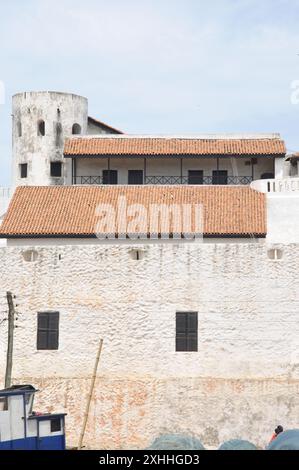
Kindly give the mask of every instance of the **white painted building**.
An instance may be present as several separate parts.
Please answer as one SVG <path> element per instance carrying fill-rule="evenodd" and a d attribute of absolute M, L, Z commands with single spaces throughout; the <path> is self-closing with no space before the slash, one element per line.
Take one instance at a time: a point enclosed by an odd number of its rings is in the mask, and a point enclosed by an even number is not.
<path fill-rule="evenodd" d="M 260 178 L 282 177 L 284 173 L 286 150 L 279 134 L 259 134 L 249 135 L 228 134 L 188 136 L 139 136 L 125 135 L 120 131 L 94 118 L 88 116 L 88 102 L 86 98 L 74 94 L 55 92 L 25 92 L 13 96 L 13 133 L 12 186 L 83 184 L 238 184 L 247 185 Z M 79 138 L 80 143 L 78 152 L 72 153 L 74 146 L 70 140 L 72 136 L 75 141 Z M 151 148 L 140 153 L 138 148 L 148 142 L 152 142 Z M 95 141 L 92 153 L 84 153 L 91 143 Z M 101 147 L 105 146 L 111 140 L 110 149 L 104 151 Z M 153 145 L 157 146 L 153 152 Z"/>
<path fill-rule="evenodd" d="M 0 309 L 5 312 L 5 291 L 9 290 L 16 294 L 19 313 L 15 333 L 13 381 L 33 384 L 43 390 L 39 404 L 51 411 L 58 405 L 66 413 L 67 443 L 77 445 L 99 339 L 105 339 L 85 440 L 87 447 L 106 449 L 145 449 L 161 434 L 181 432 L 198 437 L 206 446 L 215 448 L 225 439 L 244 438 L 264 448 L 278 422 L 286 428 L 298 427 L 299 354 L 298 307 L 299 229 L 297 180 L 286 182 L 285 145 L 278 134 L 246 136 L 125 136 L 89 117 L 85 98 L 55 93 L 29 93 L 14 97 L 14 186 L 28 186 L 17 188 L 0 229 L 0 236 L 8 239 L 8 247 L 0 249 L 0 272 L 3 294 L 0 298 Z M 191 232 L 199 237 L 189 240 L 183 237 L 184 230 L 174 230 L 174 218 L 169 225 L 170 240 L 163 240 L 162 217 L 157 239 L 132 240 L 132 220 L 137 215 L 122 207 L 121 215 L 128 216 L 125 227 L 118 222 L 113 241 L 95 237 L 104 204 L 115 209 L 120 196 L 125 196 L 129 206 L 147 209 L 135 225 L 136 233 L 149 232 L 148 209 L 153 204 L 195 208 L 199 203 L 203 209 L 202 232 L 197 232 L 192 217 Z M 6 330 L 0 327 L 0 371 L 5 369 Z M 51 175 L 51 162 L 61 162 L 61 176 Z M 27 177 L 22 176 L 22 164 L 27 164 Z M 41 324 L 40 315 L 48 318 L 47 326 Z M 58 146 L 57 128 L 62 130 Z M 181 239 L 173 237 L 178 231 Z"/>

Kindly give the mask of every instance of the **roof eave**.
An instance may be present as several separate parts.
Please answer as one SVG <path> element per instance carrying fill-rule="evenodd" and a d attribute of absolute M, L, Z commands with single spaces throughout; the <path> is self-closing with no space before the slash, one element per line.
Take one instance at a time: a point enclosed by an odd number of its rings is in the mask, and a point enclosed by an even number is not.
<path fill-rule="evenodd" d="M 174 154 L 142 154 L 132 153 L 124 154 L 126 153 L 113 154 L 95 153 L 91 154 L 75 153 L 77 154 L 69 153 L 64 153 L 64 158 L 121 158 L 119 157 L 129 158 L 184 158 L 182 157 L 189 158 L 285 158 L 285 153 L 277 154 L 199 154 L 178 154 L 180 153 Z"/>
<path fill-rule="evenodd" d="M 31 239 L 29 238 L 55 239 L 60 238 L 65 239 L 69 238 L 73 239 L 77 238 L 90 239 L 94 239 L 99 238 L 94 234 L 20 234 L 4 234 L 0 234 L 0 239 Z M 203 238 L 253 238 L 264 238 L 268 235 L 263 232 L 259 233 L 213 233 L 203 234 Z M 115 233 L 115 239 L 118 239 L 118 235 Z M 150 237 L 144 239 L 145 243 Z M 173 238 L 172 233 L 168 237 Z M 157 239 L 161 239 L 160 235 Z M 127 238 L 131 238 L 128 235 Z M 193 235 L 196 236 L 196 234 Z"/>

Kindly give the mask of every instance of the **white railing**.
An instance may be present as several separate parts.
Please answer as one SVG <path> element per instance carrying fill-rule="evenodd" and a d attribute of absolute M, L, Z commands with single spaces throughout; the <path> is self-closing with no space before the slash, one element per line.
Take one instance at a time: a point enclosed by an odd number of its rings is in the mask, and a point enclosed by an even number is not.
<path fill-rule="evenodd" d="M 11 193 L 10 188 L 8 188 L 0 187 L 0 219 L 6 211 L 9 203 L 10 201 L 10 197 Z"/>
<path fill-rule="evenodd" d="M 0 187 L 0 197 L 9 198 L 11 193 L 11 189 L 6 187 Z"/>
<path fill-rule="evenodd" d="M 250 185 L 250 187 L 255 190 L 264 193 L 280 193 L 299 192 L 299 178 L 285 178 L 281 179 L 259 180 L 253 181 Z"/>

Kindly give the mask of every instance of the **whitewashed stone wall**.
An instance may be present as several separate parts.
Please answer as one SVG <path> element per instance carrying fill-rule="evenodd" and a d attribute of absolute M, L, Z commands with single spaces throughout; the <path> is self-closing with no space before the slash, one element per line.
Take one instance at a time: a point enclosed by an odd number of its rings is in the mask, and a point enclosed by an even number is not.
<path fill-rule="evenodd" d="M 54 92 L 25 92 L 13 96 L 12 105 L 12 114 L 13 118 L 12 133 L 12 184 L 13 188 L 20 185 L 59 185 L 71 182 L 71 162 L 67 161 L 63 167 L 62 178 L 50 177 L 50 162 L 64 162 L 63 151 L 65 138 L 72 136 L 72 126 L 76 124 L 80 125 L 82 135 L 87 133 L 88 102 L 86 98 L 74 94 Z M 45 136 L 38 135 L 38 124 L 42 119 L 45 123 Z M 27 178 L 20 178 L 20 164 L 27 164 Z"/>
<path fill-rule="evenodd" d="M 78 442 L 85 404 L 99 339 L 104 337 L 104 346 L 86 436 L 86 445 L 96 448 L 145 448 L 160 434 L 166 432 L 185 432 L 199 437 L 205 445 L 214 447 L 227 438 L 246 438 L 262 446 L 266 444 L 275 426 L 282 423 L 286 428 L 298 427 L 299 395 L 299 301 L 298 291 L 299 245 L 284 245 L 282 261 L 268 260 L 266 246 L 261 244 L 178 244 L 143 245 L 145 255 L 141 261 L 134 261 L 131 256 L 132 247 L 126 245 L 94 246 L 40 247 L 37 262 L 24 262 L 22 255 L 24 247 L 0 248 L 1 303 L 0 308 L 2 318 L 7 309 L 5 295 L 8 288 L 17 295 L 19 315 L 15 332 L 14 383 L 23 382 L 31 383 L 41 389 L 36 410 L 67 411 L 67 443 L 74 446 Z M 195 353 L 175 353 L 175 312 L 198 311 L 199 321 L 199 350 Z M 37 312 L 51 309 L 60 311 L 59 351 L 36 351 Z M 1 380 L 4 376 L 5 358 L 6 322 L 0 326 L 1 351 L 0 358 Z"/>

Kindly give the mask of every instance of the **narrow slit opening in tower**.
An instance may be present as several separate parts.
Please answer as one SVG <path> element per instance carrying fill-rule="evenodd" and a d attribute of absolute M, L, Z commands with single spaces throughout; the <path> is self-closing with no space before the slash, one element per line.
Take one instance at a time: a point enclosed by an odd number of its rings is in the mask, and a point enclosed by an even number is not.
<path fill-rule="evenodd" d="M 45 121 L 41 120 L 39 121 L 38 122 L 38 136 L 45 136 Z"/>

